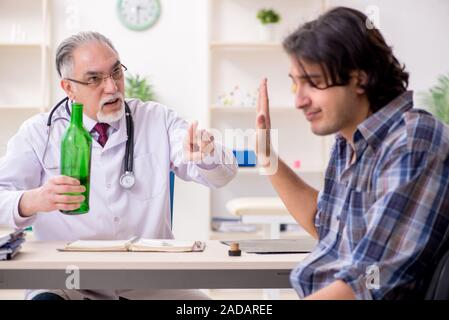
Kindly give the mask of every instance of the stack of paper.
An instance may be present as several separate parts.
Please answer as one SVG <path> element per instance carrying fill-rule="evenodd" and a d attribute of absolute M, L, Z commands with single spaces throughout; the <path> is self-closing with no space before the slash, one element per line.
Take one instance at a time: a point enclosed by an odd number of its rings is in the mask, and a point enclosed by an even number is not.
<path fill-rule="evenodd" d="M 20 251 L 22 244 L 25 240 L 25 236 L 26 234 L 23 229 L 19 229 L 14 231 L 8 230 L 0 230 L 0 260 L 8 260 L 13 259 L 16 254 Z"/>

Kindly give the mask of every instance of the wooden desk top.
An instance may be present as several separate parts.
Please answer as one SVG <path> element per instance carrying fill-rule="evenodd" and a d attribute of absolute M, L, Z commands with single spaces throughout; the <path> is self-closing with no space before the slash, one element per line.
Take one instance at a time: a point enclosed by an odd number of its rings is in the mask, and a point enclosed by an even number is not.
<path fill-rule="evenodd" d="M 206 248 L 204 252 L 171 253 L 141 252 L 61 252 L 56 249 L 64 247 L 65 242 L 47 242 L 29 241 L 25 242 L 21 251 L 12 261 L 0 261 L 0 270 L 11 270 L 28 269 L 41 270 L 64 269 L 69 265 L 75 265 L 81 269 L 101 270 L 206 270 L 238 269 L 243 270 L 267 270 L 292 269 L 308 254 L 247 254 L 243 252 L 240 257 L 232 257 L 228 256 L 229 247 L 215 240 L 206 241 Z"/>

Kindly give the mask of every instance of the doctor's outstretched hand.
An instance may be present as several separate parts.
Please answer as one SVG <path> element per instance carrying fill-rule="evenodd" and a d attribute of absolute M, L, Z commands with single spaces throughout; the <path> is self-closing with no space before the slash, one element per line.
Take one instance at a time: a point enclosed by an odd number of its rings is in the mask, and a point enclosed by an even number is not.
<path fill-rule="evenodd" d="M 194 121 L 189 127 L 183 144 L 184 148 L 184 158 L 188 161 L 199 162 L 203 160 L 208 156 L 214 154 L 215 147 L 214 140 L 214 136 L 210 133 L 203 129 L 198 131 L 198 122 Z"/>
<path fill-rule="evenodd" d="M 38 188 L 26 191 L 25 191 L 20 200 L 19 205 L 19 214 L 23 217 L 29 217 L 38 212 L 48 212 L 56 210 L 76 210 L 84 200 L 84 196 L 80 195 L 67 195 L 67 193 L 81 193 L 85 191 L 85 187 L 81 185 L 78 180 L 70 177 L 60 175 L 50 178 L 45 184 Z"/>

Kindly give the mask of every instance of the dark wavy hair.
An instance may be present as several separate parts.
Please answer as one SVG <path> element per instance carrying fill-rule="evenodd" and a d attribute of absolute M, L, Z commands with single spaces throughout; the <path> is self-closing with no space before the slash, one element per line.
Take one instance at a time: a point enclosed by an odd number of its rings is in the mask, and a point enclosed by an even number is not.
<path fill-rule="evenodd" d="M 327 85 L 324 89 L 334 86 L 346 86 L 350 80 L 350 73 L 355 70 L 363 71 L 368 75 L 367 84 L 363 86 L 365 90 L 373 112 L 377 111 L 386 105 L 399 95 L 407 90 L 409 75 L 405 70 L 405 66 L 401 65 L 393 54 L 392 48 L 388 46 L 382 35 L 373 25 L 366 15 L 359 11 L 344 7 L 338 7 L 333 9 L 316 19 L 301 26 L 284 40 L 283 47 L 287 53 L 297 58 L 303 68 L 301 61 L 319 64 L 323 71 Z M 312 79 L 305 74 L 307 80 L 312 86 L 316 87 Z"/>

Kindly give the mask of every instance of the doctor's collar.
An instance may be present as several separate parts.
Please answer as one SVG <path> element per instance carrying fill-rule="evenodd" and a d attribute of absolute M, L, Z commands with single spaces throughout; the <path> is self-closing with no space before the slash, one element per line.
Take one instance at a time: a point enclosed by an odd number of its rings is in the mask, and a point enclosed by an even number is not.
<path fill-rule="evenodd" d="M 83 123 L 85 127 L 88 132 L 91 132 L 96 124 L 98 123 L 98 121 L 93 119 L 88 116 L 83 111 Z M 119 119 L 113 122 L 107 123 L 115 130 L 119 130 L 121 125 L 120 122 L 125 119 L 125 117 L 126 113 L 124 113 L 122 117 Z M 75 101 L 70 100 L 69 106 L 68 107 L 70 112 L 69 115 L 69 119 L 72 108 L 72 103 Z"/>

